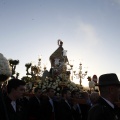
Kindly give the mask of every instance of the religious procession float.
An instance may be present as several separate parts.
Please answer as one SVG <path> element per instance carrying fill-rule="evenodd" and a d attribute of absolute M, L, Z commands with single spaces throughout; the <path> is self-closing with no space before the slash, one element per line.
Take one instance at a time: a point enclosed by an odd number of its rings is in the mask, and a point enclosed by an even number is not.
<path fill-rule="evenodd" d="M 70 78 L 71 74 L 71 71 L 70 71 L 73 67 L 73 65 L 68 63 L 70 62 L 69 61 L 66 54 L 66 50 L 64 50 L 63 46 L 63 42 L 60 40 L 58 40 L 58 49 L 53 52 L 49 58 L 51 65 L 51 67 L 49 71 L 44 66 L 44 70 L 41 70 L 41 58 L 38 59 L 38 65 L 32 65 L 32 63 L 27 63 L 25 64 L 26 70 L 26 76 L 24 76 L 20 79 L 26 82 L 26 94 L 27 92 L 29 96 L 30 94 L 30 92 L 36 87 L 37 87 L 41 88 L 42 92 L 45 92 L 47 88 L 52 88 L 55 90 L 55 94 L 56 96 L 60 96 L 61 94 L 61 90 L 65 88 L 69 88 L 71 91 L 75 90 L 79 90 L 80 92 L 84 92 L 85 89 L 84 88 L 81 83 L 81 80 L 87 75 L 87 71 L 84 73 L 82 73 L 82 66 L 81 62 L 79 65 L 81 66 L 79 68 L 80 70 L 78 74 L 80 82 L 79 84 L 75 84 Z M 19 73 L 16 72 L 16 67 L 19 63 L 19 60 L 6 59 L 2 53 L 0 53 L 0 102 L 1 100 L 0 105 L 2 109 L 0 109 L 1 111 L 4 107 L 3 104 L 4 106 L 3 96 L 4 88 L 6 88 L 7 82 L 12 78 L 17 78 L 19 77 Z M 89 75 L 87 78 L 89 82 L 89 86 L 90 90 L 93 89 L 95 90 L 95 85 L 98 81 L 97 80 L 97 76 L 95 75 L 93 75 L 92 79 Z M 79 102 L 84 104 L 85 103 L 86 105 L 86 101 L 81 99 Z M 117 102 L 118 106 L 120 107 L 120 102 Z M 70 65 L 70 69 L 66 68 Z M 75 74 L 75 71 L 72 72 Z"/>
<path fill-rule="evenodd" d="M 34 87 L 38 87 L 42 89 L 43 92 L 46 91 L 47 88 L 53 88 L 55 91 L 55 95 L 59 96 L 63 88 L 68 88 L 72 91 L 73 90 L 83 90 L 83 86 L 81 85 L 76 84 L 72 81 L 70 79 L 70 73 L 71 75 L 70 68 L 68 71 L 68 65 L 72 70 L 73 65 L 70 65 L 69 62 L 68 58 L 66 54 L 67 51 L 63 49 L 63 42 L 60 40 L 58 40 L 58 46 L 57 50 L 56 50 L 51 54 L 49 58 L 51 65 L 51 67 L 49 71 L 48 71 L 45 66 L 43 71 L 41 71 L 41 59 L 38 59 L 38 66 L 32 66 L 32 64 L 30 63 L 28 63 L 24 66 L 26 66 L 26 75 L 28 76 L 25 76 L 21 79 L 27 82 L 27 90 L 34 89 Z"/>
<path fill-rule="evenodd" d="M 58 48 L 51 54 L 49 58 L 51 66 L 50 70 L 48 71 L 45 66 L 42 70 L 41 67 L 41 58 L 38 59 L 38 65 L 32 65 L 32 63 L 27 63 L 25 64 L 26 70 L 26 76 L 23 76 L 21 79 L 26 82 L 26 92 L 31 94 L 35 87 L 37 87 L 41 88 L 42 91 L 45 92 L 47 88 L 53 88 L 55 91 L 55 95 L 58 96 L 60 95 L 62 89 L 64 88 L 68 88 L 72 91 L 75 90 L 84 91 L 84 88 L 81 83 L 82 79 L 87 75 L 87 71 L 86 70 L 83 74 L 82 69 L 82 65 L 80 62 L 79 67 L 79 73 L 77 74 L 73 70 L 73 66 L 69 61 L 66 52 L 67 52 L 63 47 L 63 42 L 60 40 L 58 40 Z M 1 76 L 2 81 L 4 81 L 5 82 L 1 84 L 4 86 L 7 84 L 7 79 L 11 77 L 12 78 L 17 78 L 19 77 L 19 73 L 16 72 L 16 67 L 19 63 L 19 60 L 14 60 L 12 59 L 6 60 L 2 54 L 0 54 L 1 56 L 0 61 L 0 65 L 1 71 L 0 73 L 4 73 Z M 91 77 L 88 77 L 89 85 L 90 89 L 95 87 L 95 82 L 97 82 L 97 77 L 94 81 L 90 79 L 92 78 Z M 73 81 L 73 75 L 71 79 L 71 71 L 72 72 L 73 72 L 72 74 L 76 75 L 79 77 L 80 82 L 79 84 L 75 84 Z M 8 69 L 8 68 L 4 62 L 9 62 L 7 65 L 9 64 L 10 71 L 6 69 Z M 3 68 L 4 67 L 6 68 Z M 7 71 L 9 72 L 6 72 Z"/>

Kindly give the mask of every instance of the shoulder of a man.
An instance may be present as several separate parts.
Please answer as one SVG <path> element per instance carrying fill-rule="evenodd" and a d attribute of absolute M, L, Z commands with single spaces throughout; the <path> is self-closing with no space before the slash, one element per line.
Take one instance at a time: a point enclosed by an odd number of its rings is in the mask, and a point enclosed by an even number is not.
<path fill-rule="evenodd" d="M 105 106 L 100 104 L 96 104 L 94 105 L 90 108 L 90 109 L 88 113 L 88 120 L 97 120 L 95 119 L 99 120 L 103 120 L 104 112 L 104 108 Z"/>
<path fill-rule="evenodd" d="M 93 105 L 90 109 L 89 112 L 93 111 L 91 112 L 97 112 L 97 111 L 101 112 L 105 112 L 103 111 L 105 106 L 97 103 L 98 104 Z"/>

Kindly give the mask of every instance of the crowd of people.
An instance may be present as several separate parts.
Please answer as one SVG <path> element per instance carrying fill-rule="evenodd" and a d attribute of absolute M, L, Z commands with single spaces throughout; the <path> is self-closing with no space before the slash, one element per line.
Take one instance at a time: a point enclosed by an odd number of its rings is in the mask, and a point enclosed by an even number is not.
<path fill-rule="evenodd" d="M 27 96 L 23 93 L 25 93 L 25 87 L 26 83 L 24 81 L 17 79 L 12 79 L 8 81 L 7 88 L 7 93 L 3 93 L 1 99 L 3 100 L 1 105 L 0 106 L 0 120 L 120 120 L 120 108 L 115 104 L 118 100 L 119 102 L 120 86 L 120 82 L 118 79 L 117 75 L 113 73 L 109 73 L 111 74 L 105 74 L 100 76 L 99 79 L 98 88 L 99 86 L 99 91 L 95 91 L 91 93 L 85 92 L 81 92 L 77 90 L 70 91 L 70 90 L 71 89 L 67 88 L 62 89 L 60 97 L 55 96 L 55 92 L 53 88 L 49 88 L 43 93 L 41 88 L 36 87 L 34 90 L 34 94 L 31 96 Z M 84 102 L 80 102 L 83 100 L 84 98 Z M 81 98 L 82 95 L 82 99 Z"/>

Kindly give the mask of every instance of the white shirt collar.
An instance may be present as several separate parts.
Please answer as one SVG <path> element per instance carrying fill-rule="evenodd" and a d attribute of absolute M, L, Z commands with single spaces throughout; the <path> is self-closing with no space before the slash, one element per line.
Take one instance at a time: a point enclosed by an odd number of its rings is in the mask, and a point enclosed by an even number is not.
<path fill-rule="evenodd" d="M 15 111 L 16 113 L 16 101 L 11 101 L 11 104 L 13 108 Z"/>
<path fill-rule="evenodd" d="M 110 106 L 114 109 L 114 105 L 109 101 L 106 99 L 102 97 Z"/>

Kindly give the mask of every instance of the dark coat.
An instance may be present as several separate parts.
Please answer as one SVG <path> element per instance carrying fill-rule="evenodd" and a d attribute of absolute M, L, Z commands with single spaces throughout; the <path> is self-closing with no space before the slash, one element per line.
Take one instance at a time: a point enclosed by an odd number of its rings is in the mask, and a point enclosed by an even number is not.
<path fill-rule="evenodd" d="M 88 114 L 88 112 L 91 106 L 87 104 L 78 104 L 80 109 L 80 111 L 79 113 L 78 109 L 76 109 L 72 108 L 72 112 L 73 114 L 74 120 L 87 120 Z M 73 105 L 72 104 L 72 106 L 73 106 Z"/>
<path fill-rule="evenodd" d="M 30 98 L 29 101 L 28 107 L 29 109 L 28 108 L 29 114 L 28 112 L 29 119 L 32 119 L 37 120 L 41 119 L 42 115 L 41 110 L 42 112 L 41 104 L 42 106 L 41 100 L 37 98 L 34 96 Z"/>
<path fill-rule="evenodd" d="M 57 120 L 57 105 L 58 103 L 57 102 L 53 100 L 54 111 L 53 112 L 53 108 L 50 102 L 50 100 L 48 96 L 46 96 L 46 98 L 45 96 L 43 100 L 42 98 L 42 117 L 43 119 L 41 120 Z"/>
<path fill-rule="evenodd" d="M 74 120 L 82 120 L 82 117 L 80 105 L 78 103 L 80 110 L 79 110 L 76 105 L 75 109 L 73 108 L 72 107 L 72 112 Z"/>
<path fill-rule="evenodd" d="M 80 104 L 81 112 L 82 116 L 82 120 L 87 120 L 89 109 L 90 111 L 91 106 L 88 104 Z"/>
<path fill-rule="evenodd" d="M 5 103 L 4 97 L 0 88 L 0 120 L 9 120 L 8 117 L 8 115 Z"/>
<path fill-rule="evenodd" d="M 23 114 L 24 117 L 23 120 L 28 120 L 28 107 L 29 99 L 25 97 L 23 97 L 19 99 L 18 98 L 17 102 L 19 105 L 20 107 L 21 105 L 21 110 Z"/>
<path fill-rule="evenodd" d="M 117 109 L 113 109 L 105 100 L 100 97 L 97 104 L 93 105 L 89 112 L 88 116 L 88 120 L 120 120 L 120 111 L 118 107 L 114 107 Z"/>
<path fill-rule="evenodd" d="M 8 116 L 9 120 L 24 120 L 24 114 L 22 110 L 22 106 L 19 104 L 20 103 L 16 101 L 16 111 L 14 110 L 11 104 L 12 101 L 7 95 L 4 100 L 5 100 L 5 103 Z"/>
<path fill-rule="evenodd" d="M 70 106 L 69 108 L 69 105 L 64 101 L 66 100 L 62 99 L 61 100 L 59 104 L 59 120 L 74 120 L 73 117 L 72 106 L 69 102 Z"/>

